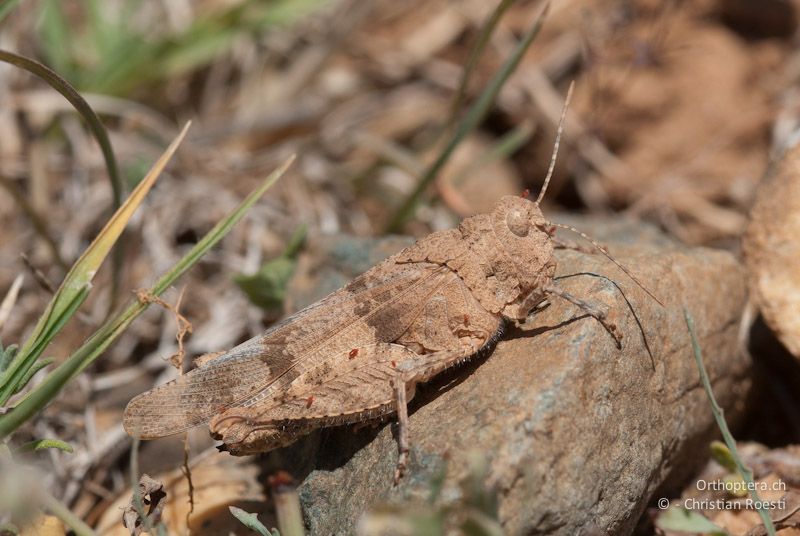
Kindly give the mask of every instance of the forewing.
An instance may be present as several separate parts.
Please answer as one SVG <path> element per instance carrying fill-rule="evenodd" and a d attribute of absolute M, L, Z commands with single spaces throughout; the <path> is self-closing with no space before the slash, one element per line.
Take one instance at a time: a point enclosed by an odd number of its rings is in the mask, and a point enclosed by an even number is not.
<path fill-rule="evenodd" d="M 399 344 L 378 343 L 359 348 L 356 356 L 337 356 L 339 360 L 348 360 L 330 370 L 320 384 L 296 384 L 285 394 L 286 398 L 277 406 L 266 410 L 260 407 L 245 408 L 233 407 L 212 419 L 210 426 L 213 435 L 222 441 L 229 452 L 240 455 L 266 451 L 286 445 L 317 427 L 361 421 L 382 416 L 395 410 L 397 381 L 403 381 L 403 388 L 411 388 L 410 397 L 417 379 L 430 367 L 464 358 L 464 349 L 439 352 L 432 354 L 420 355 Z"/>
<path fill-rule="evenodd" d="M 247 408 L 234 407 L 216 419 L 216 432 L 229 427 L 239 427 L 239 433 L 224 433 L 243 441 L 249 431 L 269 424 L 297 426 L 299 422 L 341 423 L 364 420 L 384 413 L 393 408 L 397 378 L 412 384 L 425 380 L 448 367 L 463 361 L 493 341 L 502 328 L 500 318 L 483 310 L 454 272 L 448 272 L 442 284 L 414 306 L 419 315 L 397 343 L 380 342 L 353 347 L 346 351 L 328 353 L 326 360 L 297 380 L 277 398 Z M 429 349 L 431 353 L 417 354 L 407 346 Z M 450 337 L 445 337 L 442 332 L 448 332 Z"/>
<path fill-rule="evenodd" d="M 126 408 L 123 423 L 128 434 L 146 439 L 174 434 L 207 422 L 215 415 L 230 407 L 249 407 L 275 397 L 288 388 L 295 379 L 316 368 L 331 356 L 380 341 L 390 342 L 399 337 L 415 318 L 426 298 L 440 287 L 448 270 L 433 264 L 424 263 L 399 265 L 389 261 L 370 270 L 343 288 L 282 322 L 267 332 L 246 342 L 220 357 L 171 382 L 135 397 Z"/>
<path fill-rule="evenodd" d="M 257 340 L 251 340 L 209 363 L 174 380 L 137 396 L 128 403 L 123 418 L 123 425 L 128 434 L 143 439 L 150 439 L 178 433 L 208 421 L 214 414 L 249 397 L 263 384 L 268 384 L 273 375 L 269 365 L 259 357 Z"/>
<path fill-rule="evenodd" d="M 266 412 L 253 410 L 247 415 L 255 423 L 294 420 L 345 419 L 350 415 L 376 410 L 393 402 L 395 381 L 399 376 L 398 368 L 421 357 L 403 346 L 389 343 L 375 343 L 350 350 L 347 354 L 332 357 L 332 367 L 327 368 L 327 374 L 317 383 L 302 383 L 292 387 L 286 395 L 286 401 Z"/>

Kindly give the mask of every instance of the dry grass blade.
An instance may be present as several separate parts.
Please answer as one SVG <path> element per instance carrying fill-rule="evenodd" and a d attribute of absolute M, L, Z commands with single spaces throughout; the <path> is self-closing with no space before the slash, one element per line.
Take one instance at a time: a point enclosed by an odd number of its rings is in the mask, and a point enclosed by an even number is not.
<path fill-rule="evenodd" d="M 63 95 L 87 123 L 93 135 L 101 148 L 112 189 L 112 207 L 115 211 L 121 206 L 123 191 L 122 182 L 120 177 L 115 155 L 106 130 L 99 118 L 92 108 L 70 83 L 51 69 L 36 61 L 5 50 L 0 50 L 0 61 L 6 62 L 31 73 L 48 83 L 51 87 Z M 118 247 L 114 257 L 114 268 L 112 288 L 112 306 L 115 299 L 120 277 L 120 270 L 122 259 L 122 250 Z"/>
<path fill-rule="evenodd" d="M 24 279 L 23 275 L 19 273 L 14 280 L 9 290 L 0 305 L 0 330 L 2 328 L 9 316 L 15 304 Z"/>
<path fill-rule="evenodd" d="M 188 123 L 181 133 L 163 154 L 121 207 L 113 216 L 91 244 L 70 270 L 45 311 L 40 318 L 33 332 L 0 380 L 0 405 L 5 404 L 12 395 L 21 387 L 20 382 L 34 365 L 51 340 L 72 316 L 88 294 L 92 279 L 138 207 L 176 150 L 188 130 Z"/>
<path fill-rule="evenodd" d="M 75 352 L 61 365 L 46 377 L 44 381 L 33 390 L 9 413 L 0 418 L 0 440 L 6 437 L 47 405 L 69 381 L 87 367 L 109 347 L 147 307 L 148 303 L 136 299 L 121 313 L 110 319 L 102 326 Z M 231 213 L 211 230 L 177 263 L 146 292 L 154 296 L 159 296 L 204 255 L 210 249 L 223 238 L 234 225 L 240 221 L 247 211 L 285 172 L 294 160 L 294 155 L 275 171 Z"/>

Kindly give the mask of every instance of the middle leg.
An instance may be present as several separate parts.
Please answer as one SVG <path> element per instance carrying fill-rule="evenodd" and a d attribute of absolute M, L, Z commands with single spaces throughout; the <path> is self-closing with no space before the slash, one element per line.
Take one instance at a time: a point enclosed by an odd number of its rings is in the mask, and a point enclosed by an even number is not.
<path fill-rule="evenodd" d="M 621 349 L 621 345 L 622 335 L 616 325 L 607 319 L 607 313 L 600 305 L 586 301 L 571 294 L 554 283 L 549 283 L 544 285 L 542 289 L 546 294 L 557 296 L 575 305 L 587 314 L 597 320 L 615 340 L 617 348 Z"/>

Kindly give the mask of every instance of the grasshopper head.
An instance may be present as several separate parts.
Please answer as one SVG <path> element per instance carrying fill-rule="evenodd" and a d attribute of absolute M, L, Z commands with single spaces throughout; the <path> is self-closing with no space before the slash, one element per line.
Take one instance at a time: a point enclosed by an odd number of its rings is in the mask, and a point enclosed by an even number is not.
<path fill-rule="evenodd" d="M 554 231 L 549 225 L 542 213 L 538 204 L 524 197 L 512 196 L 504 196 L 496 203 L 492 216 L 493 228 L 502 242 L 509 241 L 523 245 L 527 244 L 526 240 L 536 239 L 538 234 L 543 233 L 550 237 Z M 542 235 L 537 237 L 541 239 L 546 239 Z"/>
<path fill-rule="evenodd" d="M 523 197 L 505 196 L 498 201 L 492 213 L 492 225 L 497 241 L 497 245 L 507 261 L 505 265 L 515 273 L 506 274 L 519 281 L 520 299 L 524 299 L 530 294 L 552 278 L 555 270 L 552 236 L 556 230 L 543 216 L 538 203 Z"/>

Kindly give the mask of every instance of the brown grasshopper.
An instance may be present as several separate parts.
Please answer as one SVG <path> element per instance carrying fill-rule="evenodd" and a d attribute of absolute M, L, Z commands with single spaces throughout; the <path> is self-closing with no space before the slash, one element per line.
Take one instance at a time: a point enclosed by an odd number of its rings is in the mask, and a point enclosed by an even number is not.
<path fill-rule="evenodd" d="M 547 221 L 539 207 L 551 177 L 564 120 L 563 113 L 549 170 L 537 200 L 508 196 L 499 200 L 491 213 L 465 218 L 457 229 L 435 232 L 370 269 L 343 288 L 290 317 L 267 331 L 171 382 L 133 398 L 124 412 L 124 427 L 128 433 L 146 440 L 174 434 L 208 422 L 213 436 L 224 443 L 224 449 L 237 456 L 280 448 L 319 427 L 372 420 L 397 412 L 399 457 L 394 479 L 399 479 L 406 467 L 409 448 L 407 403 L 414 395 L 416 385 L 490 348 L 502 336 L 505 321 L 523 322 L 534 309 L 552 296 L 571 302 L 598 321 L 621 347 L 622 334 L 607 318 L 603 307 L 571 295 L 556 284 L 554 248 L 582 249 L 554 237 L 557 226 L 578 232 L 641 286 L 637 279 L 610 257 L 604 249 L 576 229 Z"/>

